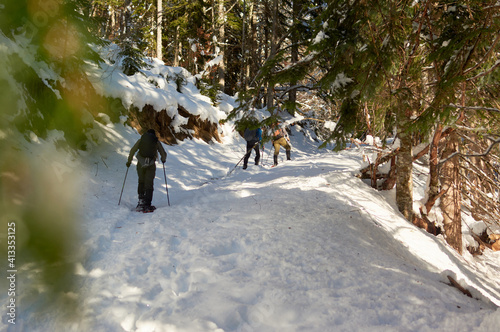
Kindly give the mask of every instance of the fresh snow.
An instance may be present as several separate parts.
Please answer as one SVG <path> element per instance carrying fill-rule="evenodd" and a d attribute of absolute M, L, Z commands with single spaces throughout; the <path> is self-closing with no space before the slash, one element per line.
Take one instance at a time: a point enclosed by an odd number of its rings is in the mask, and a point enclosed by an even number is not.
<path fill-rule="evenodd" d="M 227 115 L 214 106 L 209 97 L 202 95 L 196 85 L 196 77 L 191 75 L 186 69 L 179 67 L 173 67 L 165 66 L 163 62 L 157 59 L 147 59 L 148 69 L 143 69 L 139 72 L 131 76 L 126 75 L 119 69 L 121 60 L 118 55 L 120 50 L 116 45 L 112 44 L 104 48 L 96 48 L 105 61 L 98 66 L 88 64 L 89 78 L 97 92 L 104 96 L 121 99 L 123 106 L 127 108 L 134 106 L 140 109 L 147 105 L 151 105 L 157 111 L 164 109 L 173 120 L 178 114 L 178 106 L 181 106 L 192 115 L 199 116 L 201 120 L 208 120 L 216 124 Z M 176 132 L 182 131 L 181 126 L 183 122 L 175 122 L 172 129 Z M 182 82 L 179 93 L 176 81 Z"/>
<path fill-rule="evenodd" d="M 338 153 L 319 149 L 297 125 L 292 127 L 292 162 L 284 161 L 284 150 L 280 155 L 279 166 L 271 169 L 271 146 L 267 144 L 261 167 L 250 164 L 246 171 L 239 166 L 227 176 L 244 154 L 245 143 L 229 123 L 219 127 L 224 143 L 207 144 L 199 140 L 185 141 L 175 146 L 165 146 L 168 156 L 165 169 L 171 206 L 168 205 L 162 165 L 158 165 L 153 203 L 159 208 L 152 214 L 132 212 L 136 204 L 137 177 L 134 164 L 126 173 L 127 154 L 140 135 L 128 126 L 108 123 L 109 117 L 103 114 L 88 134 L 98 142 L 78 158 L 69 153 L 59 161 L 55 146 L 64 139 L 62 132 L 52 131 L 45 140 L 29 133 L 21 149 L 34 161 L 53 166 L 59 180 L 76 179 L 74 186 L 61 181 L 71 194 L 61 198 L 62 203 L 81 204 L 80 221 L 69 220 L 81 238 L 74 243 L 78 253 L 71 257 L 76 288 L 62 295 L 52 293 L 36 282 L 41 266 L 32 262 L 19 267 L 16 282 L 16 325 L 9 324 L 3 314 L 0 331 L 91 331 L 220 332 L 225 331 L 497 331 L 500 324 L 500 253 L 486 250 L 484 255 L 473 257 L 466 251 L 461 257 L 440 237 L 431 236 L 405 220 L 395 206 L 394 191 L 378 192 L 353 175 L 365 164 L 363 156 L 374 152 L 362 146 Z M 89 66 L 89 75 L 96 89 L 105 96 L 120 98 L 125 107 L 151 105 L 157 110 L 165 109 L 179 129 L 182 123 L 176 119 L 178 104 L 193 114 L 217 123 L 234 107 L 234 100 L 224 95 L 217 108 L 195 87 L 195 78 L 181 68 L 166 67 L 160 60 L 150 60 L 150 68 L 132 76 L 123 75 L 119 69 L 118 50 L 110 45 L 101 68 Z M 426 170 L 417 166 L 414 178 L 416 210 L 425 196 Z M 79 300 L 77 315 L 72 317 L 62 307 L 68 298 Z M 473 294 L 471 299 L 449 284 L 448 276 L 453 278 Z M 56 75 L 45 65 L 36 65 L 40 77 L 48 79 Z M 339 73 L 336 88 L 349 84 L 350 79 Z M 180 94 L 175 83 L 175 77 L 184 79 Z M 71 226 L 55 225 L 59 235 Z M 121 204 L 117 205 L 126 174 L 126 179 Z M 8 292 L 0 293 L 2 303 L 7 303 Z M 29 51 L 23 57 L 33 56 Z"/>
<path fill-rule="evenodd" d="M 132 129 L 119 124 L 102 125 L 106 142 L 94 148 L 88 155 L 79 173 L 81 181 L 82 222 L 78 225 L 82 240 L 74 271 L 78 290 L 66 296 L 79 297 L 81 305 L 79 315 L 72 321 L 65 320 L 64 313 L 44 307 L 43 290 L 33 291 L 28 284 L 19 281 L 19 302 L 31 305 L 19 306 L 16 326 L 3 325 L 1 331 L 218 331 L 497 331 L 500 323 L 500 299 L 499 254 L 487 250 L 483 256 L 459 255 L 439 237 L 434 237 L 415 227 L 401 216 L 394 204 L 393 192 L 378 192 L 353 175 L 363 164 L 361 147 L 337 153 L 318 149 L 294 127 L 292 134 L 292 161 L 284 161 L 284 150 L 280 155 L 279 167 L 271 168 L 270 144 L 266 146 L 262 166 L 249 165 L 247 171 L 237 167 L 234 172 L 226 176 L 243 155 L 244 140 L 224 124 L 224 143 L 209 145 L 199 140 L 185 141 L 176 146 L 165 146 L 168 156 L 165 169 L 171 206 L 168 206 L 162 164 L 157 166 L 153 203 L 158 207 L 154 213 L 146 214 L 131 211 L 137 203 L 135 164 L 130 167 L 120 206 L 118 201 L 126 170 L 126 157 L 131 147 L 140 136 Z M 472 299 L 450 286 L 447 276 L 451 276 L 472 293 Z M 19 278 L 30 274 L 29 265 L 19 274 Z"/>

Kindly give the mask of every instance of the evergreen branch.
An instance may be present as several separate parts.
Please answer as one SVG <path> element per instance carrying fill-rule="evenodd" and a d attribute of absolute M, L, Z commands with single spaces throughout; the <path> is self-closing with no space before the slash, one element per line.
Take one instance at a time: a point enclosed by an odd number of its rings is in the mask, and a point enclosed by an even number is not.
<path fill-rule="evenodd" d="M 495 48 L 496 45 L 500 39 L 500 33 L 493 42 L 488 51 L 480 61 L 474 66 L 473 67 L 466 70 L 462 73 L 465 75 L 474 70 L 477 68 L 488 59 L 493 52 Z M 497 64 L 492 67 L 492 69 L 490 69 L 490 71 L 494 69 L 500 62 L 497 61 Z M 467 80 L 470 80 L 480 76 L 479 75 L 477 76 Z M 477 41 L 478 43 L 479 39 L 479 37 Z"/>

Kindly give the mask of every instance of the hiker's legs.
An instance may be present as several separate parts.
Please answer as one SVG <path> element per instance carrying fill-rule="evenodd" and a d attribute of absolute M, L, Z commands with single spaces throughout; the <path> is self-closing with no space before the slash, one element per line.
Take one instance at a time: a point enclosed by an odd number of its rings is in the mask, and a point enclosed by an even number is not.
<path fill-rule="evenodd" d="M 138 188 L 137 190 L 138 194 L 139 204 L 141 204 L 141 201 L 144 200 L 145 188 L 145 182 L 144 184 L 145 178 L 145 174 L 144 169 L 138 162 L 137 166 L 138 182 Z"/>
<path fill-rule="evenodd" d="M 244 159 L 243 169 L 246 169 L 247 167 L 248 161 L 250 157 L 253 148 L 256 151 L 255 164 L 258 165 L 258 162 L 260 158 L 260 154 L 258 145 L 258 141 L 254 141 L 247 141 L 246 152 Z"/>
<path fill-rule="evenodd" d="M 252 141 L 247 141 L 246 148 L 246 153 L 244 157 L 243 169 L 246 169 L 247 167 L 248 161 L 251 154 L 251 151 L 253 146 L 252 143 L 251 145 Z"/>
<path fill-rule="evenodd" d="M 285 148 L 286 152 L 287 160 L 291 160 L 290 153 L 291 155 L 291 147 L 287 140 L 284 138 L 282 138 L 278 140 L 279 144 Z"/>
<path fill-rule="evenodd" d="M 255 165 L 259 165 L 260 157 L 260 151 L 258 142 L 253 143 L 256 144 L 254 148 L 256 155 L 254 161 L 255 161 Z"/>
<path fill-rule="evenodd" d="M 156 170 L 156 164 L 153 165 L 145 168 L 144 169 L 144 200 L 145 206 L 150 206 L 152 201 L 153 195 L 154 185 L 154 181 Z"/>
<path fill-rule="evenodd" d="M 279 142 L 281 140 L 278 140 L 273 142 L 274 150 L 274 154 L 275 156 L 279 155 L 280 147 L 281 146 Z"/>

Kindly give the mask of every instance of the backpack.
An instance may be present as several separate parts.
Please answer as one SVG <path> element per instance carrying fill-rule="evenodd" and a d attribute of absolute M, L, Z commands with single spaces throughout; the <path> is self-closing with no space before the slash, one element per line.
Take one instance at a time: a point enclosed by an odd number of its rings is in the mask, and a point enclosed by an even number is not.
<path fill-rule="evenodd" d="M 142 157 L 147 158 L 156 158 L 157 150 L 157 145 L 158 139 L 154 133 L 146 132 L 146 133 L 142 135 L 140 140 L 139 147 L 139 153 Z"/>
<path fill-rule="evenodd" d="M 285 137 L 284 131 L 281 127 L 280 129 L 275 130 L 273 134 L 273 139 L 276 140 L 281 139 L 279 138 Z"/>
<path fill-rule="evenodd" d="M 244 137 L 246 141 L 250 141 L 257 140 L 257 129 L 255 129 L 251 130 L 247 128 L 244 133 Z"/>

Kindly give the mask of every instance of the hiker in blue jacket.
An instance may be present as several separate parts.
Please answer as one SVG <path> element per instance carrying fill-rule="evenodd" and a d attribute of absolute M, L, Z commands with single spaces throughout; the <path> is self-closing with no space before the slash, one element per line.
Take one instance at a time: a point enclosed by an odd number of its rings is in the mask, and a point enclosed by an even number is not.
<path fill-rule="evenodd" d="M 253 129 L 246 128 L 244 133 L 244 137 L 247 143 L 246 148 L 246 154 L 244 160 L 243 169 L 247 169 L 247 165 L 253 148 L 256 154 L 255 159 L 255 165 L 259 165 L 260 157 L 259 143 L 262 139 L 262 132 L 261 128 Z"/>

